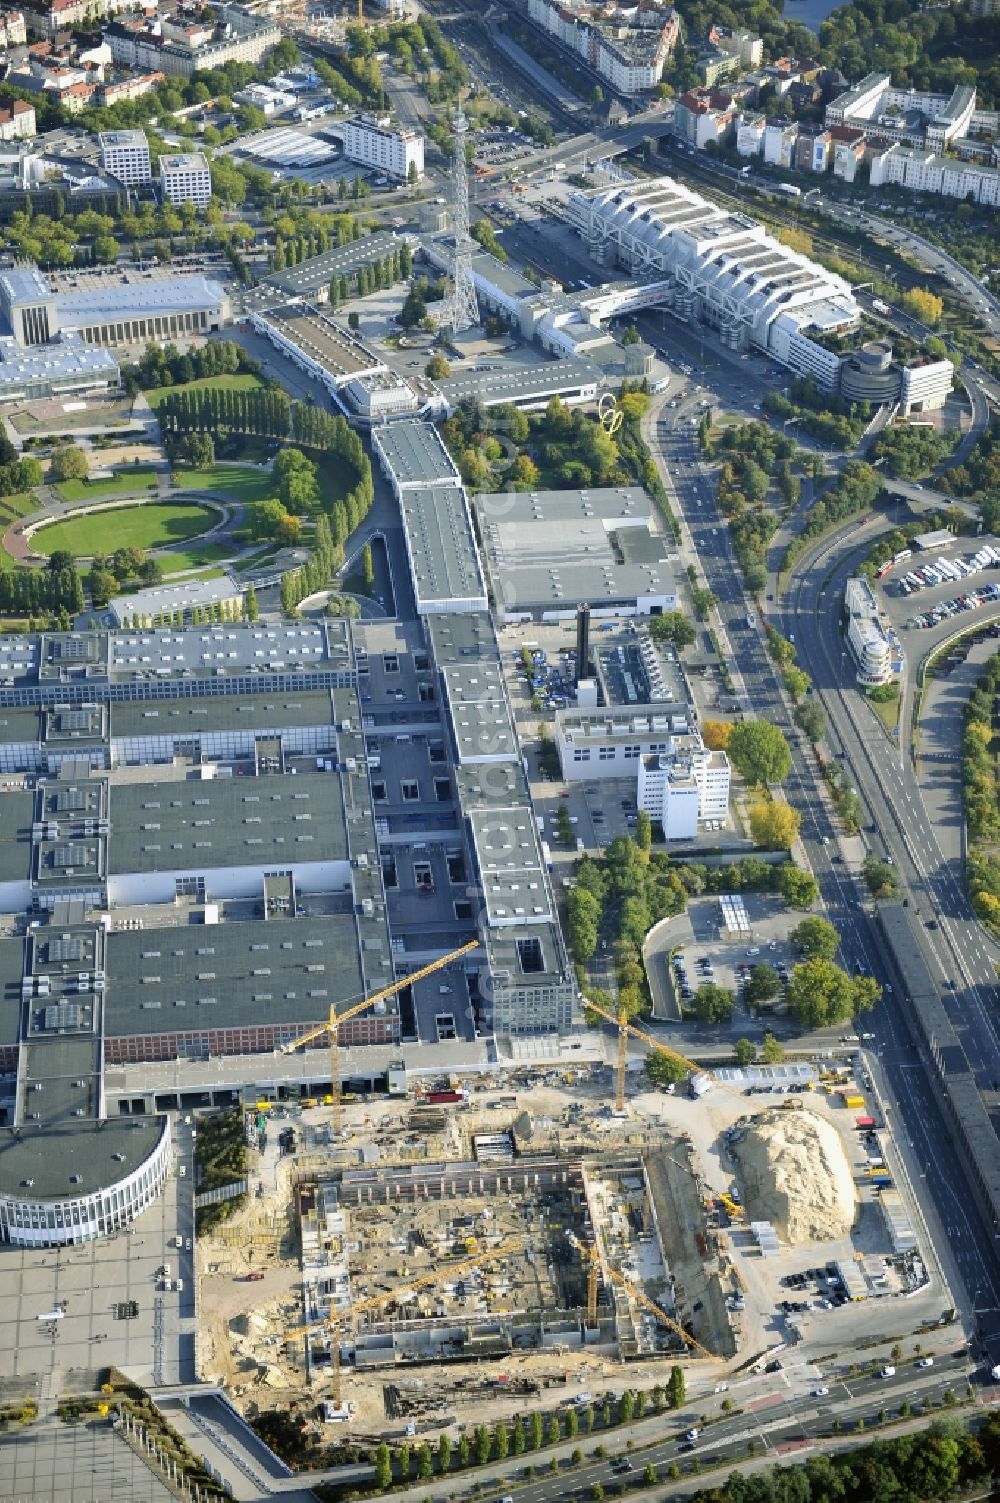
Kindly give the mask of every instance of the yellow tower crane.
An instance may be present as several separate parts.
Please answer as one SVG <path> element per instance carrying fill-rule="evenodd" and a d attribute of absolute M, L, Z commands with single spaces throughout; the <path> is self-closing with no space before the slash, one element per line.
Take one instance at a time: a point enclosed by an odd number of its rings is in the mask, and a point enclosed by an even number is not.
<path fill-rule="evenodd" d="M 522 1245 L 520 1238 L 509 1238 L 494 1248 L 482 1251 L 475 1256 L 454 1262 L 383 1292 L 352 1304 L 331 1314 L 327 1321 L 300 1326 L 287 1333 L 285 1339 L 290 1340 L 302 1335 L 317 1335 L 325 1325 L 330 1334 L 333 1399 L 339 1408 L 341 1402 L 341 1376 L 339 1346 L 339 1330 L 346 1320 L 392 1303 L 402 1296 L 463 1275 L 487 1263 L 493 1262 L 520 1249 Z"/>
<path fill-rule="evenodd" d="M 307 1031 L 283 1046 L 281 1052 L 286 1054 L 307 1046 L 325 1034 L 329 1034 L 331 1082 L 334 1134 L 339 1138 L 342 1128 L 342 1099 L 340 1073 L 339 1032 L 343 1025 L 380 1001 L 396 994 L 407 987 L 447 966 L 478 947 L 479 940 L 467 943 L 375 993 L 338 1015 L 335 1004 L 331 1004 L 328 1020 Z"/>
<path fill-rule="evenodd" d="M 701 1068 L 676 1051 L 663 1044 L 629 1021 L 626 1010 L 622 1008 L 616 1016 L 588 999 L 583 999 L 585 1008 L 617 1026 L 619 1030 L 615 1101 L 615 1112 L 617 1116 L 624 1112 L 625 1086 L 627 1063 L 627 1041 L 629 1036 L 642 1040 L 652 1048 L 681 1063 L 695 1073 Z"/>
<path fill-rule="evenodd" d="M 723 1364 L 725 1360 L 713 1353 L 694 1338 L 676 1321 L 664 1311 L 639 1288 L 637 1284 L 609 1266 L 606 1271 L 611 1280 L 627 1291 L 629 1295 L 635 1299 L 661 1322 L 681 1337 L 687 1345 L 714 1363 Z"/>

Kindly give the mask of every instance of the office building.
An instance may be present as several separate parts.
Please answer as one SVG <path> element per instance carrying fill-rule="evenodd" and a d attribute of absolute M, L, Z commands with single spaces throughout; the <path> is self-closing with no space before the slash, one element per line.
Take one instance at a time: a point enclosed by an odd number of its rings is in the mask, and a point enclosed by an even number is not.
<path fill-rule="evenodd" d="M 347 159 L 401 181 L 407 180 L 413 170 L 419 178 L 424 174 L 424 136 L 417 130 L 392 126 L 389 115 L 379 116 L 364 114 L 348 120 L 342 125 L 344 154 Z"/>
<path fill-rule="evenodd" d="M 101 153 L 101 164 L 103 169 L 127 186 L 141 186 L 151 181 L 152 174 L 148 141 L 142 130 L 119 130 L 100 133 L 98 137 Z"/>
<path fill-rule="evenodd" d="M 848 642 L 857 663 L 857 682 L 863 686 L 872 687 L 889 682 L 893 675 L 893 645 L 881 615 L 876 598 L 867 580 L 862 577 L 848 579 L 845 589 L 845 607 L 848 617 Z"/>
<path fill-rule="evenodd" d="M 728 814 L 731 774 L 726 752 L 705 749 L 697 732 L 677 738 L 670 738 L 667 751 L 639 757 L 638 763 L 636 799 L 638 808 L 645 810 L 662 829 L 665 840 L 692 839 L 697 835 L 699 823 L 726 821 Z"/>
<path fill-rule="evenodd" d="M 202 152 L 190 152 L 173 155 L 160 156 L 159 166 L 161 191 L 164 199 L 174 206 L 189 202 L 200 208 L 206 207 L 211 201 L 211 176 L 208 162 Z"/>

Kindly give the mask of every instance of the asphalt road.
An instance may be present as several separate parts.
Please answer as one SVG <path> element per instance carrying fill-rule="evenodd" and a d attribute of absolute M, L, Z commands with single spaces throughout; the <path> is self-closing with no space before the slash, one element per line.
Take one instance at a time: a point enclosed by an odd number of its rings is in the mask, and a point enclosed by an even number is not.
<path fill-rule="evenodd" d="M 839 616 L 844 582 L 859 554 L 886 524 L 876 516 L 866 528 L 848 528 L 801 557 L 778 624 L 794 634 L 800 663 L 811 676 L 828 716 L 828 742 L 843 757 L 872 820 L 868 833 L 869 848 L 893 861 L 902 888 L 921 922 L 935 922 L 931 968 L 988 1106 L 997 1104 L 998 1029 L 994 1014 L 996 987 L 993 950 L 966 901 L 959 859 L 942 855 L 934 825 L 923 805 L 907 749 L 892 750 L 874 714 L 853 685 L 853 670 L 840 633 Z M 950 1136 L 935 1120 L 933 1092 L 902 1015 L 898 988 L 884 998 L 872 1022 L 886 1075 L 897 1100 L 910 1145 L 965 1285 L 969 1310 L 1000 1307 L 1000 1284 L 993 1231 L 980 1220 L 974 1197 L 966 1191 L 958 1156 L 951 1151 Z M 894 982 L 881 963 L 877 935 L 869 935 L 864 955 L 879 980 Z"/>
<path fill-rule="evenodd" d="M 948 1131 L 899 1004 L 898 984 L 882 963 L 879 938 L 853 874 L 837 857 L 838 826 L 809 745 L 792 724 L 759 629 L 746 626 L 749 609 L 725 524 L 714 503 L 714 486 L 698 449 L 696 425 L 703 394 L 692 391 L 677 408 L 664 407 L 653 440 L 666 470 L 673 509 L 685 521 L 697 549 L 708 585 L 718 595 L 720 624 L 732 647 L 733 670 L 741 696 L 756 716 L 783 727 L 793 748 L 793 770 L 785 788 L 802 817 L 801 833 L 830 918 L 842 935 L 840 962 L 851 969 L 858 964 L 895 989 L 886 994 L 871 1023 L 898 1114 L 894 1125 L 916 1194 L 943 1257 L 956 1297 L 967 1311 L 1000 1305 L 993 1233 L 981 1223 Z M 959 1000 L 974 1011 L 977 1031 L 991 1027 L 984 986 L 995 981 L 979 927 L 970 916 L 958 875 L 941 859 L 929 874 L 925 852 L 935 850 L 934 836 L 917 791 L 898 758 L 887 757 L 885 735 L 852 687 L 849 664 L 842 661 L 838 606 L 843 592 L 823 586 L 828 567 L 807 552 L 798 564 L 796 592 L 787 611 L 777 613 L 775 623 L 794 633 L 802 666 L 813 677 L 830 719 L 835 750 L 844 750 L 878 829 L 896 832 L 889 847 L 867 835 L 877 852 L 892 854 L 904 883 L 929 884 L 935 894 L 934 907 L 949 945 L 947 970 L 963 988 Z M 748 409 L 747 390 L 758 390 L 755 368 L 711 350 L 716 367 L 707 378 L 726 404 Z M 656 339 L 668 359 L 689 361 L 697 375 L 698 331 L 668 326 Z M 863 729 L 841 728 L 841 694 L 852 698 Z M 984 1036 L 977 1047 L 983 1081 L 997 1047 Z M 855 523 L 842 534 L 851 548 L 865 539 Z M 905 849 L 899 827 L 909 827 L 910 852 Z M 886 812 L 887 788 L 893 796 L 893 813 Z M 884 521 L 877 518 L 869 527 L 872 537 Z M 821 591 L 823 611 L 815 614 Z"/>

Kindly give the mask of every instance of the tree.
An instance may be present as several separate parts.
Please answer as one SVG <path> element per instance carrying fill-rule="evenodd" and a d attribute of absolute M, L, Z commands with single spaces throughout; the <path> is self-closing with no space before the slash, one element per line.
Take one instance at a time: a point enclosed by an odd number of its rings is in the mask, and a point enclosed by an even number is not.
<path fill-rule="evenodd" d="M 813 744 L 821 740 L 825 730 L 826 718 L 823 708 L 815 699 L 807 699 L 795 707 L 793 714 L 794 721 Z"/>
<path fill-rule="evenodd" d="M 57 482 L 73 480 L 85 480 L 89 473 L 89 465 L 86 453 L 82 450 L 72 446 L 61 446 L 53 453 L 50 464 L 50 477 Z"/>
<path fill-rule="evenodd" d="M 411 329 L 420 325 L 427 316 L 426 302 L 415 287 L 411 287 L 398 316 L 398 320 L 404 329 Z"/>
<path fill-rule="evenodd" d="M 756 1046 L 748 1039 L 744 1037 L 736 1041 L 733 1051 L 737 1065 L 743 1068 L 753 1063 L 756 1058 Z"/>
<path fill-rule="evenodd" d="M 349 327 L 352 332 L 357 332 L 360 327 L 360 314 L 356 311 L 351 311 L 348 315 L 348 323 Z"/>
<path fill-rule="evenodd" d="M 115 262 L 118 257 L 120 249 L 119 242 L 113 237 L 109 235 L 96 236 L 93 242 L 93 255 L 95 261 L 107 264 Z"/>
<path fill-rule="evenodd" d="M 423 1480 L 427 1480 L 433 1476 L 433 1455 L 429 1443 L 423 1442 L 417 1449 L 416 1456 L 418 1477 Z"/>
<path fill-rule="evenodd" d="M 785 1050 L 773 1033 L 766 1032 L 764 1038 L 761 1049 L 761 1062 L 765 1064 L 781 1064 L 785 1057 Z"/>
<path fill-rule="evenodd" d="M 818 884 L 812 874 L 797 867 L 790 862 L 781 867 L 778 881 L 779 891 L 791 907 L 802 910 L 809 909 L 819 896 Z"/>
<path fill-rule="evenodd" d="M 768 785 L 783 783 L 791 769 L 791 751 L 781 729 L 765 721 L 753 720 L 734 726 L 730 736 L 728 749 L 730 758 L 740 775 L 749 783 Z"/>
<path fill-rule="evenodd" d="M 523 1422 L 519 1415 L 513 1421 L 511 1440 L 511 1448 L 513 1455 L 518 1456 L 522 1455 L 525 1449 L 525 1436 Z"/>
<path fill-rule="evenodd" d="M 565 1426 L 567 1439 L 571 1439 L 577 1436 L 579 1429 L 579 1420 L 576 1408 L 569 1408 L 566 1413 L 566 1417 Z"/>
<path fill-rule="evenodd" d="M 818 916 L 810 916 L 800 921 L 790 934 L 791 941 L 807 959 L 819 959 L 832 960 L 836 954 L 839 947 L 840 940 L 839 931 L 827 920 Z"/>
<path fill-rule="evenodd" d="M 915 287 L 903 293 L 900 299 L 901 304 L 905 310 L 918 320 L 931 327 L 936 327 L 942 317 L 944 309 L 943 299 L 925 288 Z"/>
<path fill-rule="evenodd" d="M 659 1050 L 650 1050 L 645 1057 L 644 1070 L 648 1080 L 653 1085 L 661 1088 L 672 1084 L 677 1085 L 688 1073 L 688 1068 L 682 1060 Z"/>
<path fill-rule="evenodd" d="M 788 1009 L 801 1026 L 812 1029 L 829 1027 L 851 1020 L 860 1009 L 872 1006 L 881 992 L 876 982 L 862 988 L 844 971 L 829 960 L 814 959 L 793 967 L 788 986 Z M 858 978 L 869 982 L 871 978 Z"/>
<path fill-rule="evenodd" d="M 641 808 L 638 812 L 634 839 L 637 846 L 641 851 L 649 852 L 652 844 L 652 822 L 648 811 Z"/>
<path fill-rule="evenodd" d="M 463 1469 L 469 1466 L 471 1455 L 471 1446 L 469 1438 L 467 1434 L 463 1432 L 459 1437 L 458 1450 L 458 1466 Z"/>
<path fill-rule="evenodd" d="M 706 747 L 711 750 L 727 750 L 732 733 L 735 727 L 733 723 L 724 721 L 706 720 L 702 727 L 703 740 Z"/>
<path fill-rule="evenodd" d="M 50 573 L 58 574 L 61 570 L 73 567 L 75 563 L 75 556 L 67 550 L 57 549 L 52 552 L 48 559 L 47 568 Z"/>
<path fill-rule="evenodd" d="M 246 621 L 253 622 L 259 618 L 259 610 L 256 592 L 254 585 L 249 583 L 245 592 L 243 602 L 243 616 Z"/>
<path fill-rule="evenodd" d="M 542 1416 L 536 1411 L 530 1416 L 529 1425 L 529 1445 L 531 1450 L 537 1450 L 541 1447 L 543 1438 L 543 1425 Z"/>
<path fill-rule="evenodd" d="M 506 1423 L 502 1420 L 497 1422 L 494 1428 L 494 1435 L 493 1439 L 495 1456 L 499 1460 L 505 1460 L 508 1454 L 510 1437 Z"/>
<path fill-rule="evenodd" d="M 447 1475 L 451 1468 L 452 1442 L 447 1432 L 442 1432 L 439 1437 L 438 1448 L 438 1468 L 441 1475 Z"/>
<path fill-rule="evenodd" d="M 751 804 L 749 811 L 750 832 L 756 847 L 769 850 L 789 850 L 797 835 L 801 817 L 789 804 L 778 800 L 762 800 Z"/>
<path fill-rule="evenodd" d="M 448 378 L 451 374 L 451 365 L 442 353 L 435 353 L 428 362 L 425 368 L 425 375 L 432 380 L 440 380 Z"/>
<path fill-rule="evenodd" d="M 391 1456 L 387 1442 L 381 1441 L 376 1449 L 374 1461 L 375 1469 L 375 1486 L 382 1491 L 387 1491 L 391 1488 L 393 1480 L 393 1472 Z"/>
<path fill-rule="evenodd" d="M 707 1024 L 718 1024 L 730 1022 L 733 1010 L 733 996 L 731 992 L 715 983 L 707 982 L 699 986 L 692 1001 L 692 1009 L 699 1020 Z"/>
<path fill-rule="evenodd" d="M 897 880 L 894 867 L 888 862 L 872 854 L 868 854 L 863 864 L 863 875 L 872 895 L 877 898 L 891 897 L 897 890 Z"/>
<path fill-rule="evenodd" d="M 419 181 L 419 172 L 415 161 L 411 160 L 408 167 L 407 174 L 407 181 L 409 186 L 414 187 L 418 185 Z"/>
<path fill-rule="evenodd" d="M 777 971 L 767 962 L 752 966 L 745 996 L 749 1002 L 758 1005 L 769 1001 L 780 994 L 783 985 Z"/>
<path fill-rule="evenodd" d="M 671 611 L 649 618 L 649 631 L 654 640 L 671 642 L 680 651 L 693 644 L 696 639 L 696 632 L 693 625 L 683 613 L 676 611 Z"/>
<path fill-rule="evenodd" d="M 667 1398 L 668 1406 L 672 1409 L 678 1409 L 684 1405 L 686 1394 L 686 1386 L 684 1370 L 680 1365 L 674 1365 L 671 1369 L 667 1385 Z"/>

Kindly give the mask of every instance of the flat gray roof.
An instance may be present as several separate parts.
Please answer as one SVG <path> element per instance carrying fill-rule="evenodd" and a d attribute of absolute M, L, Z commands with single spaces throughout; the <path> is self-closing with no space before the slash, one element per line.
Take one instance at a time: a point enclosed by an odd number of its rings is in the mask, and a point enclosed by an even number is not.
<path fill-rule="evenodd" d="M 154 781 L 113 786 L 109 803 L 114 834 L 110 847 L 110 869 L 113 874 L 177 869 L 207 871 L 220 867 L 345 860 L 348 851 L 340 778 L 328 773 L 302 773 L 297 775 Z"/>
<path fill-rule="evenodd" d="M 365 993 L 359 961 L 355 920 L 350 914 L 319 918 L 274 919 L 159 930 L 112 932 L 108 937 L 108 993 L 105 1009 L 106 1037 L 194 1032 L 210 1029 L 289 1025 L 292 1033 L 327 1018 L 332 1003 L 340 1007 L 361 1000 Z"/>
<path fill-rule="evenodd" d="M 0 882 L 26 881 L 30 874 L 32 854 L 31 829 L 34 812 L 34 795 L 29 792 L 18 790 L 0 793 Z"/>
<path fill-rule="evenodd" d="M 260 316 L 275 327 L 283 336 L 289 339 L 308 357 L 337 380 L 380 368 L 380 358 L 359 340 L 336 325 L 330 317 L 306 303 L 290 301 L 280 306 L 267 308 Z"/>
<path fill-rule="evenodd" d="M 497 662 L 470 660 L 444 666 L 441 670 L 457 748 L 458 763 L 500 760 L 517 760 L 518 746 L 502 672 Z"/>
<path fill-rule="evenodd" d="M 44 1200 L 88 1195 L 127 1176 L 149 1157 L 169 1126 L 165 1117 L 86 1123 L 75 1122 L 73 1127 L 26 1123 L 16 1130 L 0 1129 L 0 1192 L 20 1200 Z M 23 1186 L 27 1179 L 34 1181 L 30 1187 Z"/>
<path fill-rule="evenodd" d="M 474 399 L 490 405 L 506 402 L 521 402 L 566 392 L 571 393 L 600 384 L 604 378 L 603 373 L 596 365 L 573 356 L 539 363 L 513 364 L 506 361 L 472 370 L 462 370 L 435 382 L 450 408 L 457 407 L 462 400 Z"/>
<path fill-rule="evenodd" d="M 203 277 L 193 276 L 113 285 L 105 288 L 77 290 L 59 294 L 56 300 L 61 327 L 73 327 L 97 318 L 148 316 L 221 307 L 227 300 L 227 294 L 220 283 Z"/>
<path fill-rule="evenodd" d="M 0 1045 L 12 1045 L 17 1043 L 20 1035 L 21 991 L 24 963 L 24 943 L 23 939 L 3 938 L 0 942 Z"/>
<path fill-rule="evenodd" d="M 439 669 L 451 663 L 459 663 L 473 658 L 500 664 L 500 653 L 492 620 L 487 611 L 449 614 L 434 614 L 427 617 L 425 623 L 436 665 Z"/>
<path fill-rule="evenodd" d="M 283 729 L 331 725 L 334 716 L 330 690 L 300 690 L 239 697 L 235 695 L 209 696 L 203 698 L 113 702 L 111 706 L 111 734 L 113 738 L 165 736 L 183 738 L 219 731 L 278 732 Z"/>
<path fill-rule="evenodd" d="M 491 972 L 508 973 L 505 986 L 537 986 L 547 982 L 566 981 L 567 973 L 556 925 L 550 921 L 502 928 L 492 928 L 487 932 L 486 943 Z"/>
<path fill-rule="evenodd" d="M 530 803 L 506 808 L 479 809 L 468 811 L 469 819 L 490 927 L 519 922 L 544 922 L 552 918 L 551 904 L 540 851 L 535 820 Z"/>
<path fill-rule="evenodd" d="M 485 589 L 465 493 L 463 487 L 441 484 L 406 488 L 402 493 L 402 509 L 418 609 L 430 602 L 451 601 L 475 602 L 484 609 L 486 605 Z"/>
<path fill-rule="evenodd" d="M 674 597 L 676 590 L 674 572 L 665 557 L 665 540 L 648 530 L 653 506 L 643 489 L 632 487 L 562 492 L 545 491 L 521 494 L 494 493 L 476 498 L 484 559 L 495 598 L 501 608 L 561 608 L 572 611 L 581 600 L 596 603 L 627 602 L 647 597 Z"/>
<path fill-rule="evenodd" d="M 40 720 L 38 707 L 12 707 L 2 706 L 0 710 L 0 742 L 7 745 L 23 744 L 36 745 L 40 739 Z M 0 811 L 4 808 L 0 802 Z"/>
<path fill-rule="evenodd" d="M 417 421 L 403 421 L 379 430 L 374 435 L 376 445 L 388 464 L 398 484 L 402 486 L 420 485 L 441 482 L 459 483 L 458 473 L 433 424 Z"/>
<path fill-rule="evenodd" d="M 552 491 L 508 492 L 477 494 L 474 505 L 485 521 L 515 522 L 529 527 L 542 522 L 559 522 L 573 525 L 595 519 L 602 520 L 609 531 L 619 528 L 643 527 L 653 517 L 653 502 L 643 487 L 621 486 Z"/>
<path fill-rule="evenodd" d="M 328 287 L 333 275 L 350 275 L 359 268 L 391 255 L 405 244 L 410 242 L 410 237 L 391 231 L 379 231 L 312 257 L 295 266 L 269 275 L 264 282 L 290 295 L 299 295 Z"/>

